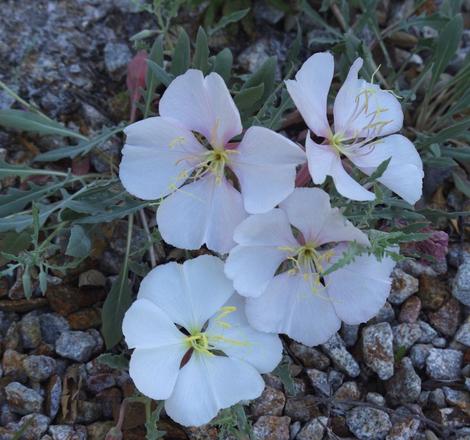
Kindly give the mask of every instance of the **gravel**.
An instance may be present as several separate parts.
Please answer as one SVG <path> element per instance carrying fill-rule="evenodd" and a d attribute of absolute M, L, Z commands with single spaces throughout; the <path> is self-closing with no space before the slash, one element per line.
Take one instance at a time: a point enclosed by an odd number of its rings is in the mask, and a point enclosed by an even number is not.
<path fill-rule="evenodd" d="M 352 377 L 356 377 L 360 374 L 360 370 L 359 366 L 357 362 L 354 358 L 347 350 L 343 341 L 340 336 L 336 333 L 325 343 L 321 345 L 323 349 L 333 362 L 336 367 L 340 370 Z"/>
<path fill-rule="evenodd" d="M 37 413 L 41 411 L 43 402 L 43 397 L 36 391 L 23 385 L 18 382 L 10 382 L 5 388 L 6 399 L 9 404 L 12 411 L 21 415 L 27 415 L 31 413 Z"/>
<path fill-rule="evenodd" d="M 26 373 L 31 380 L 40 382 L 48 379 L 51 375 L 55 373 L 56 367 L 56 360 L 48 356 L 42 355 L 31 355 L 23 360 L 23 366 Z"/>
<path fill-rule="evenodd" d="M 393 336 L 390 324 L 386 322 L 365 327 L 362 332 L 362 349 L 365 363 L 369 367 L 383 380 L 386 380 L 393 376 L 394 370 Z"/>
<path fill-rule="evenodd" d="M 432 379 L 443 380 L 455 380 L 460 378 L 463 359 L 463 354 L 459 351 L 451 349 L 443 349 L 431 348 L 426 359 L 426 372 Z"/>
<path fill-rule="evenodd" d="M 459 301 L 466 306 L 470 306 L 470 261 L 466 260 L 463 264 L 461 264 L 454 279 L 452 287 L 452 295 Z"/>
<path fill-rule="evenodd" d="M 88 333 L 81 331 L 66 331 L 61 334 L 56 343 L 56 352 L 61 356 L 79 362 L 85 362 L 89 360 L 96 346 L 95 338 Z"/>
<path fill-rule="evenodd" d="M 391 304 L 396 305 L 402 304 L 405 300 L 418 291 L 419 287 L 419 280 L 403 271 L 403 270 L 398 268 L 393 271 L 392 276 L 392 288 L 388 300 Z"/>
<path fill-rule="evenodd" d="M 388 414 L 383 411 L 374 408 L 364 407 L 356 407 L 347 412 L 346 421 L 348 427 L 353 434 L 360 440 L 383 440 L 391 429 L 392 425 Z"/>

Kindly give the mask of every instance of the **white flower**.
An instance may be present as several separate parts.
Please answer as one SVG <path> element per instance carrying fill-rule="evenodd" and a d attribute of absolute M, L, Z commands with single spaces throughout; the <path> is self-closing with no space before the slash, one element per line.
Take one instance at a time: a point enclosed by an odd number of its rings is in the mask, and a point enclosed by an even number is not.
<path fill-rule="evenodd" d="M 169 195 L 161 204 L 157 212 L 157 221 L 161 235 L 165 241 L 179 248 L 198 249 L 205 243 L 209 249 L 223 253 L 228 252 L 233 245 L 233 230 L 246 216 L 246 212 L 254 213 L 267 212 L 293 192 L 295 182 L 296 166 L 306 161 L 305 154 L 301 148 L 281 135 L 262 127 L 252 127 L 248 129 L 239 145 L 228 145 L 229 140 L 243 132 L 239 113 L 222 78 L 216 72 L 204 77 L 199 70 L 189 70 L 172 82 L 163 95 L 159 105 L 160 117 L 152 117 L 130 125 L 125 130 L 127 138 L 120 167 L 120 177 L 125 189 L 139 198 L 151 200 Z M 227 167 L 235 174 L 241 189 L 241 195 L 226 175 Z"/>
<path fill-rule="evenodd" d="M 323 343 L 340 328 L 341 321 L 351 324 L 358 324 L 372 318 L 384 304 L 390 290 L 390 274 L 395 264 L 389 256 L 379 262 L 374 256 L 360 255 L 354 262 L 323 277 L 323 273 L 343 255 L 347 241 L 354 241 L 366 246 L 370 245 L 367 236 L 343 217 L 337 208 L 331 208 L 328 195 L 319 188 L 298 188 L 277 208 L 267 213 L 250 216 L 237 227 L 234 237 L 238 245 L 231 250 L 226 263 L 225 271 L 239 293 L 248 297 L 245 310 L 250 324 L 259 331 L 285 333 L 295 340 L 310 346 Z M 333 242 L 344 242 L 326 249 L 323 245 Z M 291 225 L 299 232 L 296 238 L 292 232 Z"/>
<path fill-rule="evenodd" d="M 270 372 L 281 361 L 282 345 L 277 335 L 258 332 L 250 327 L 243 312 L 243 298 L 235 294 L 231 283 L 224 274 L 222 261 L 215 257 L 206 255 L 187 261 L 183 264 L 171 263 L 156 267 L 142 281 L 137 299 L 126 313 L 123 324 L 123 331 L 128 346 L 135 349 L 131 358 L 129 372 L 138 390 L 151 398 L 159 400 L 166 399 L 165 408 L 168 415 L 177 422 L 187 426 L 201 425 L 210 421 L 220 409 L 228 407 L 242 400 L 257 398 L 265 386 L 260 373 Z M 181 366 L 184 357 L 186 363 Z"/>
<path fill-rule="evenodd" d="M 334 59 L 330 53 L 317 53 L 310 57 L 303 65 L 296 75 L 295 80 L 286 81 L 288 91 L 307 124 L 316 136 L 324 138 L 324 143 L 318 144 L 308 135 L 306 141 L 306 148 L 309 171 L 315 184 L 322 184 L 327 176 L 331 176 L 339 193 L 353 200 L 372 200 L 376 197 L 354 180 L 344 169 L 341 160 L 342 154 L 346 157 L 365 174 L 371 175 L 381 163 L 392 158 L 386 170 L 378 180 L 409 203 L 414 204 L 422 195 L 423 164 L 413 144 L 401 134 L 390 135 L 401 129 L 403 122 L 403 113 L 399 102 L 392 93 L 382 90 L 377 85 L 358 79 L 358 73 L 364 62 L 360 57 L 354 62 L 343 85 L 337 94 L 334 104 L 334 131 L 330 128 L 327 118 L 327 98 L 334 71 Z"/>

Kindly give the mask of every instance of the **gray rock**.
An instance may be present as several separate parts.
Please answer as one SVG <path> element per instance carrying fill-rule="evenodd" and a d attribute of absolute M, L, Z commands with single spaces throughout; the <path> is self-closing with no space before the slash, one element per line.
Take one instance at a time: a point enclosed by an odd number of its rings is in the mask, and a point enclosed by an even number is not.
<path fill-rule="evenodd" d="M 38 314 L 34 311 L 27 314 L 21 319 L 20 324 L 20 333 L 22 342 L 25 349 L 34 349 L 40 344 L 41 340 L 41 332 Z"/>
<path fill-rule="evenodd" d="M 357 377 L 360 373 L 360 369 L 358 364 L 351 354 L 347 350 L 341 337 L 336 333 L 325 343 L 321 345 L 323 349 L 333 362 L 336 367 L 340 370 L 352 377 Z"/>
<path fill-rule="evenodd" d="M 265 1 L 261 0 L 262 1 L 257 1 L 254 5 L 253 12 L 256 19 L 259 20 L 265 21 L 273 25 L 277 24 L 284 17 L 285 13 L 279 9 L 274 7 Z"/>
<path fill-rule="evenodd" d="M 393 308 L 389 302 L 386 302 L 383 307 L 379 310 L 373 321 L 378 323 L 383 322 L 391 322 L 395 320 L 395 312 Z"/>
<path fill-rule="evenodd" d="M 271 415 L 278 416 L 282 415 L 286 399 L 283 392 L 272 387 L 266 386 L 261 396 L 251 402 L 251 412 L 252 416 L 256 418 L 262 415 Z"/>
<path fill-rule="evenodd" d="M 302 422 L 306 422 L 311 419 L 320 415 L 315 397 L 311 395 L 305 395 L 307 396 L 294 397 L 290 397 L 287 399 L 284 411 L 284 415 L 289 417 L 293 420 L 297 420 Z"/>
<path fill-rule="evenodd" d="M 291 420 L 289 417 L 262 416 L 253 424 L 253 433 L 256 440 L 289 440 L 290 436 L 289 427 Z"/>
<path fill-rule="evenodd" d="M 315 391 L 319 393 L 329 397 L 331 393 L 331 388 L 330 384 L 328 380 L 328 374 L 322 371 L 314 369 L 307 369 L 306 372 Z"/>
<path fill-rule="evenodd" d="M 290 344 L 290 348 L 295 356 L 301 361 L 306 368 L 313 368 L 321 370 L 325 370 L 330 365 L 330 361 L 328 357 L 318 350 L 314 348 L 306 346 L 294 341 Z"/>
<path fill-rule="evenodd" d="M 262 38 L 242 51 L 238 57 L 238 61 L 241 66 L 250 72 L 256 71 L 269 57 L 269 52 L 270 52 L 268 39 Z"/>
<path fill-rule="evenodd" d="M 461 374 L 461 369 L 463 358 L 463 353 L 459 351 L 451 349 L 442 349 L 432 348 L 429 352 L 429 354 L 426 359 L 426 372 L 432 379 L 443 380 L 454 380 L 459 378 Z"/>
<path fill-rule="evenodd" d="M 49 428 L 49 433 L 52 437 L 53 440 L 67 440 L 74 437 L 75 431 L 72 425 L 50 425 Z"/>
<path fill-rule="evenodd" d="M 375 405 L 381 406 L 385 406 L 385 399 L 381 394 L 374 392 L 368 392 L 366 396 L 366 401 Z"/>
<path fill-rule="evenodd" d="M 400 366 L 393 377 L 386 383 L 387 395 L 390 399 L 398 403 L 407 403 L 414 402 L 418 399 L 421 392 L 421 378 L 415 371 L 411 359 L 405 356 L 400 362 Z"/>
<path fill-rule="evenodd" d="M 119 80 L 126 74 L 127 66 L 132 57 L 132 55 L 127 45 L 123 43 L 108 42 L 104 49 L 104 59 L 106 68 L 112 79 Z"/>
<path fill-rule="evenodd" d="M 432 341 L 438 334 L 435 329 L 426 322 L 421 320 L 420 320 L 416 322 L 419 324 L 421 331 L 421 335 L 419 339 L 416 341 L 419 343 L 424 343 L 424 344 L 432 342 Z"/>
<path fill-rule="evenodd" d="M 422 332 L 419 323 L 402 323 L 393 327 L 394 345 L 395 350 L 399 348 L 408 349 L 414 345 L 418 341 L 422 334 Z"/>
<path fill-rule="evenodd" d="M 393 422 L 392 428 L 386 438 L 386 440 L 417 440 L 415 436 L 418 430 L 420 425 L 420 421 L 415 418 L 411 417 L 407 417 L 405 418 L 401 418 Z"/>
<path fill-rule="evenodd" d="M 100 419 L 102 415 L 102 411 L 103 409 L 101 404 L 96 402 L 80 400 L 78 401 L 76 422 L 85 424 L 89 424 L 94 422 Z"/>
<path fill-rule="evenodd" d="M 470 348 L 470 321 L 467 321 L 460 327 L 455 335 L 455 340 L 460 343 L 465 345 Z"/>
<path fill-rule="evenodd" d="M 298 421 L 294 421 L 296 422 L 291 423 L 289 430 L 290 430 L 290 439 L 295 439 L 297 435 L 301 429 L 301 423 Z"/>
<path fill-rule="evenodd" d="M 36 440 L 48 430 L 50 419 L 42 414 L 28 414 L 21 418 L 18 424 L 18 429 L 22 429 L 26 425 L 25 431 L 21 437 L 22 440 Z"/>
<path fill-rule="evenodd" d="M 462 391 L 448 387 L 443 387 L 442 389 L 444 393 L 446 400 L 448 404 L 453 406 L 457 406 L 461 408 L 470 407 L 470 395 L 468 392 Z"/>
<path fill-rule="evenodd" d="M 445 338 L 441 337 L 437 337 L 432 340 L 432 345 L 437 348 L 445 348 L 447 344 L 447 340 Z"/>
<path fill-rule="evenodd" d="M 461 264 L 453 281 L 452 292 L 453 296 L 462 303 L 467 306 L 470 306 L 470 261 L 466 260 L 463 264 Z"/>
<path fill-rule="evenodd" d="M 344 374 L 336 370 L 330 370 L 328 373 L 328 382 L 330 385 L 332 391 L 334 392 L 343 384 L 344 378 Z"/>
<path fill-rule="evenodd" d="M 18 382 L 10 382 L 5 388 L 6 399 L 8 402 L 12 411 L 21 415 L 27 415 L 31 413 L 37 413 L 41 411 L 43 401 L 43 397 L 36 391 L 30 388 L 28 388 Z"/>
<path fill-rule="evenodd" d="M 392 425 L 388 414 L 383 411 L 374 408 L 364 407 L 356 407 L 347 412 L 346 417 L 346 422 L 349 429 L 359 440 L 383 440 L 386 436 L 392 427 Z"/>
<path fill-rule="evenodd" d="M 60 376 L 56 375 L 49 380 L 46 391 L 46 414 L 53 420 L 56 416 L 60 408 L 61 403 L 62 391 L 62 382 Z"/>
<path fill-rule="evenodd" d="M 304 425 L 304 426 L 298 434 L 295 440 L 322 440 L 328 421 L 328 417 L 317 417 Z"/>
<path fill-rule="evenodd" d="M 341 385 L 337 391 L 336 391 L 334 396 L 336 400 L 357 401 L 361 399 L 361 392 L 357 383 L 352 381 L 348 381 Z"/>
<path fill-rule="evenodd" d="M 410 353 L 410 357 L 415 368 L 421 369 L 425 367 L 426 361 L 430 351 L 433 347 L 428 344 L 416 344 L 411 348 Z"/>
<path fill-rule="evenodd" d="M 44 342 L 54 345 L 62 332 L 68 331 L 70 327 L 67 320 L 59 314 L 55 313 L 44 313 L 39 316 L 41 332 Z"/>
<path fill-rule="evenodd" d="M 394 370 L 393 336 L 393 333 L 389 323 L 384 322 L 378 324 L 372 325 L 364 328 L 362 332 L 362 348 L 365 362 L 382 380 L 386 380 L 393 376 Z"/>
<path fill-rule="evenodd" d="M 358 339 L 359 325 L 351 325 L 344 323 L 343 323 L 340 331 L 342 339 L 347 347 L 353 347 L 356 343 Z"/>
<path fill-rule="evenodd" d="M 85 362 L 89 360 L 96 346 L 96 341 L 90 334 L 82 331 L 66 331 L 61 334 L 56 343 L 56 352 L 61 356 L 79 362 Z"/>
<path fill-rule="evenodd" d="M 41 382 L 49 378 L 55 372 L 56 368 L 56 361 L 52 358 L 48 356 L 40 355 L 31 355 L 24 359 L 23 362 L 24 369 L 29 378 L 35 381 Z"/>
<path fill-rule="evenodd" d="M 438 408 L 442 408 L 446 407 L 446 400 L 444 392 L 441 388 L 438 388 L 431 391 L 429 397 L 429 403 Z"/>
<path fill-rule="evenodd" d="M 409 297 L 418 291 L 419 287 L 419 282 L 417 279 L 403 271 L 402 269 L 396 268 L 392 274 L 392 285 L 391 292 L 387 300 L 392 304 L 396 305 L 401 304 Z"/>

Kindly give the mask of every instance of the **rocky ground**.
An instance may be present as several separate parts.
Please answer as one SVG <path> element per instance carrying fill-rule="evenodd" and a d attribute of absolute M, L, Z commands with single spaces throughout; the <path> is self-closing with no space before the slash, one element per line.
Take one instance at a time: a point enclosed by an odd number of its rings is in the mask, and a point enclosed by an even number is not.
<path fill-rule="evenodd" d="M 392 295 L 375 319 L 362 326 L 343 325 L 341 331 L 320 347 L 310 348 L 285 339 L 288 378 L 269 373 L 265 378 L 267 386 L 262 396 L 248 405 L 247 410 L 256 440 L 313 440 L 345 438 L 403 440 L 410 439 L 470 439 L 470 246 L 465 241 L 454 239 L 444 262 L 432 265 L 407 260 L 394 270 Z M 0 440 L 12 440 L 19 431 L 23 440 L 100 440 L 115 423 L 123 398 L 134 394 L 134 387 L 127 373 L 106 366 L 95 359 L 106 350 L 100 332 L 100 308 L 112 281 L 119 271 L 125 244 L 125 222 L 116 222 L 104 229 L 101 247 L 87 263 L 64 276 L 50 276 L 48 294 L 44 297 L 37 292 L 31 300 L 24 299 L 20 274 L 0 281 Z M 128 38 L 139 31 L 154 26 L 153 18 L 147 13 L 135 13 L 131 3 L 125 0 L 37 0 L 32 8 L 29 0 L 3 0 L 0 21 L 0 78 L 24 98 L 36 104 L 50 116 L 90 134 L 129 117 L 124 75 L 133 51 Z M 235 47 L 240 68 L 252 72 L 268 55 L 276 54 L 282 60 L 292 36 L 271 28 L 283 18 L 283 13 L 270 8 L 257 6 L 255 17 L 264 32 L 245 48 Z M 24 137 L 0 132 L 0 158 L 21 162 L 37 153 L 60 145 L 60 140 L 44 137 L 33 144 Z M 159 427 L 167 432 L 166 439 L 216 439 L 218 434 L 217 428 L 182 429 L 163 417 Z M 127 408 L 124 426 L 124 439 L 145 439 L 142 404 L 134 403 Z M 110 140 L 101 148 L 118 163 L 121 143 Z M 452 209 L 461 210 L 466 201 L 450 190 L 445 201 Z M 427 191 L 432 193 L 446 176 L 427 173 Z M 91 166 L 98 172 L 108 168 L 101 155 L 91 154 Z M 145 238 L 142 229 L 135 227 L 133 245 L 137 250 Z M 0 92 L 0 108 L 8 108 L 14 101 L 6 94 Z M 461 57 L 469 51 L 464 45 Z"/>

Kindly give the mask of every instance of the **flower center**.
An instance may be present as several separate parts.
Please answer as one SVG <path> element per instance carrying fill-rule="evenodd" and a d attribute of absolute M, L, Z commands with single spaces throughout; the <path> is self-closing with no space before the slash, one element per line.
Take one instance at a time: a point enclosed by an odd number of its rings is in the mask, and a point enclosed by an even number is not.
<path fill-rule="evenodd" d="M 210 347 L 209 342 L 207 335 L 203 332 L 199 331 L 189 336 L 187 336 L 185 340 L 188 345 L 188 348 L 191 348 L 198 352 L 202 354 L 213 355 L 210 351 Z"/>
<path fill-rule="evenodd" d="M 345 153 L 343 142 L 344 136 L 340 133 L 336 133 L 331 136 L 328 140 L 330 145 L 333 147 L 335 152 L 338 156 Z"/>
<path fill-rule="evenodd" d="M 204 154 L 202 161 L 197 165 L 194 176 L 194 180 L 200 178 L 209 172 L 213 174 L 216 178 L 216 182 L 220 183 L 224 175 L 225 167 L 230 161 L 230 155 L 238 153 L 238 150 L 226 150 L 222 148 L 213 149 L 208 151 L 208 152 Z"/>

